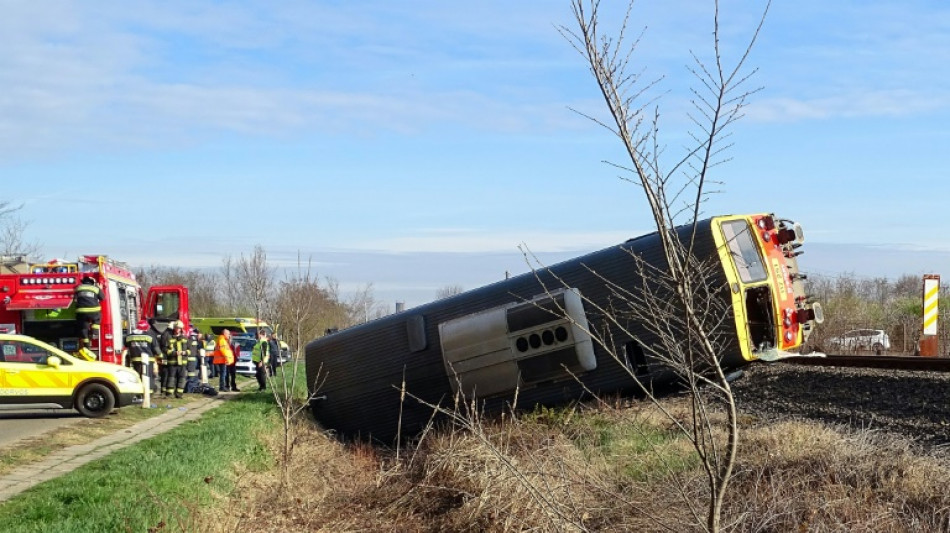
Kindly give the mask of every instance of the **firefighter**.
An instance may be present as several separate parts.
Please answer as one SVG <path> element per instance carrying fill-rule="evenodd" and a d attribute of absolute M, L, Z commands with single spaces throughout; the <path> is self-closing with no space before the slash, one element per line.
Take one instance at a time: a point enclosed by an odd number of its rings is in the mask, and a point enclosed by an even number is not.
<path fill-rule="evenodd" d="M 153 347 L 157 347 L 157 349 L 152 367 L 153 375 L 158 377 L 152 384 L 153 392 L 158 393 L 163 389 L 166 374 L 165 371 L 163 354 L 164 350 L 163 340 L 163 334 L 157 330 L 155 318 L 148 318 L 149 329 L 147 333 L 154 341 Z"/>
<path fill-rule="evenodd" d="M 268 372 L 270 356 L 270 346 L 267 339 L 266 333 L 261 329 L 258 333 L 258 341 L 252 349 L 252 361 L 255 367 L 255 374 L 259 386 L 258 392 L 266 390 Z"/>
<path fill-rule="evenodd" d="M 229 367 L 234 363 L 235 359 L 230 343 L 231 335 L 229 329 L 224 329 L 222 333 L 217 337 L 213 354 L 213 362 L 216 367 L 220 382 L 219 390 L 226 393 L 230 390 L 228 377 L 229 371 Z"/>
<path fill-rule="evenodd" d="M 76 320 L 81 332 L 81 347 L 91 347 L 90 335 L 92 329 L 98 329 L 101 318 L 101 303 L 104 299 L 103 293 L 91 276 L 84 276 L 80 284 L 75 287 L 74 292 L 74 299 L 76 306 Z"/>
<path fill-rule="evenodd" d="M 179 319 L 171 323 L 163 335 L 164 343 L 165 383 L 163 392 L 165 397 L 170 397 L 173 393 L 176 398 L 182 398 L 186 379 L 189 348 L 188 340 L 183 331 L 184 325 Z"/>
<path fill-rule="evenodd" d="M 203 341 L 197 329 L 193 327 L 188 336 L 188 352 L 186 370 L 186 379 L 185 392 L 192 392 L 197 391 L 200 383 L 199 368 L 199 363 L 202 358 L 203 346 Z"/>
<path fill-rule="evenodd" d="M 125 365 L 133 368 L 141 376 L 147 376 L 153 380 L 152 368 L 143 368 L 143 354 L 148 355 L 148 360 L 153 361 L 160 353 L 160 348 L 156 339 L 148 334 L 149 324 L 143 320 L 138 322 L 132 333 L 125 336 L 124 344 L 125 346 Z"/>
<path fill-rule="evenodd" d="M 153 361 L 160 355 L 161 351 L 157 339 L 148 334 L 149 324 L 143 320 L 138 322 L 131 334 L 127 335 L 124 340 L 126 361 L 126 366 L 131 366 L 144 380 L 147 376 L 151 389 L 157 390 L 153 368 Z M 143 359 L 147 358 L 148 363 L 143 365 Z"/>

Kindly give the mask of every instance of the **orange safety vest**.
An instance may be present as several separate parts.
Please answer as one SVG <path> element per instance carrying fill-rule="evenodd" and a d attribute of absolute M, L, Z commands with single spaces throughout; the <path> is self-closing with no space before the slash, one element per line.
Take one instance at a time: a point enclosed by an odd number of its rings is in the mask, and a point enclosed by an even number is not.
<path fill-rule="evenodd" d="M 213 364 L 221 364 L 230 365 L 234 364 L 234 355 L 227 338 L 224 334 L 220 334 L 217 338 L 215 343 L 216 347 L 213 354 Z"/>

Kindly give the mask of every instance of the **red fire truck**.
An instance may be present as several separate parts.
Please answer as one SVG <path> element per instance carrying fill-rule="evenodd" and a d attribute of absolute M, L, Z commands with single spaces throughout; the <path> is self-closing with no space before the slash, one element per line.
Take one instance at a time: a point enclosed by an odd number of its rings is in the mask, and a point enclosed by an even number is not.
<path fill-rule="evenodd" d="M 3 265 L 0 275 L 0 332 L 25 334 L 54 345 L 70 353 L 78 352 L 81 328 L 76 318 L 73 296 L 75 287 L 86 277 L 90 277 L 98 284 L 103 294 L 100 327 L 92 330 L 91 349 L 97 359 L 120 364 L 124 337 L 142 319 L 154 318 L 158 329 L 162 332 L 172 320 L 182 320 L 187 327 L 190 323 L 187 288 L 179 285 L 158 286 L 150 288 L 146 296 L 128 266 L 102 255 L 85 255 L 72 262 L 57 260 L 36 264 Z"/>

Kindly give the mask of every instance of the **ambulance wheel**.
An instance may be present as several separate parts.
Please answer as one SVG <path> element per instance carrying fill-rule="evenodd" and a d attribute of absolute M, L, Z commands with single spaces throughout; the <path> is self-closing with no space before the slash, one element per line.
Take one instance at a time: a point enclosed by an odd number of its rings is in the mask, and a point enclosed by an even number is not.
<path fill-rule="evenodd" d="M 79 392 L 76 398 L 76 409 L 83 415 L 92 418 L 100 418 L 106 416 L 111 413 L 115 405 L 115 398 L 110 389 L 104 385 L 97 383 L 90 383 L 82 388 Z"/>

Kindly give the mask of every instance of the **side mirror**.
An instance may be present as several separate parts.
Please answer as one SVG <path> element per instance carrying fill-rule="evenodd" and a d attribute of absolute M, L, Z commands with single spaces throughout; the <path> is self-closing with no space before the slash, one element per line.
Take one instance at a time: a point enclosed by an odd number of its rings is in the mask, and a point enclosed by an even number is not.
<path fill-rule="evenodd" d="M 62 362 L 61 358 L 54 355 L 52 355 L 47 358 L 46 365 L 55 368 L 59 368 Z"/>

